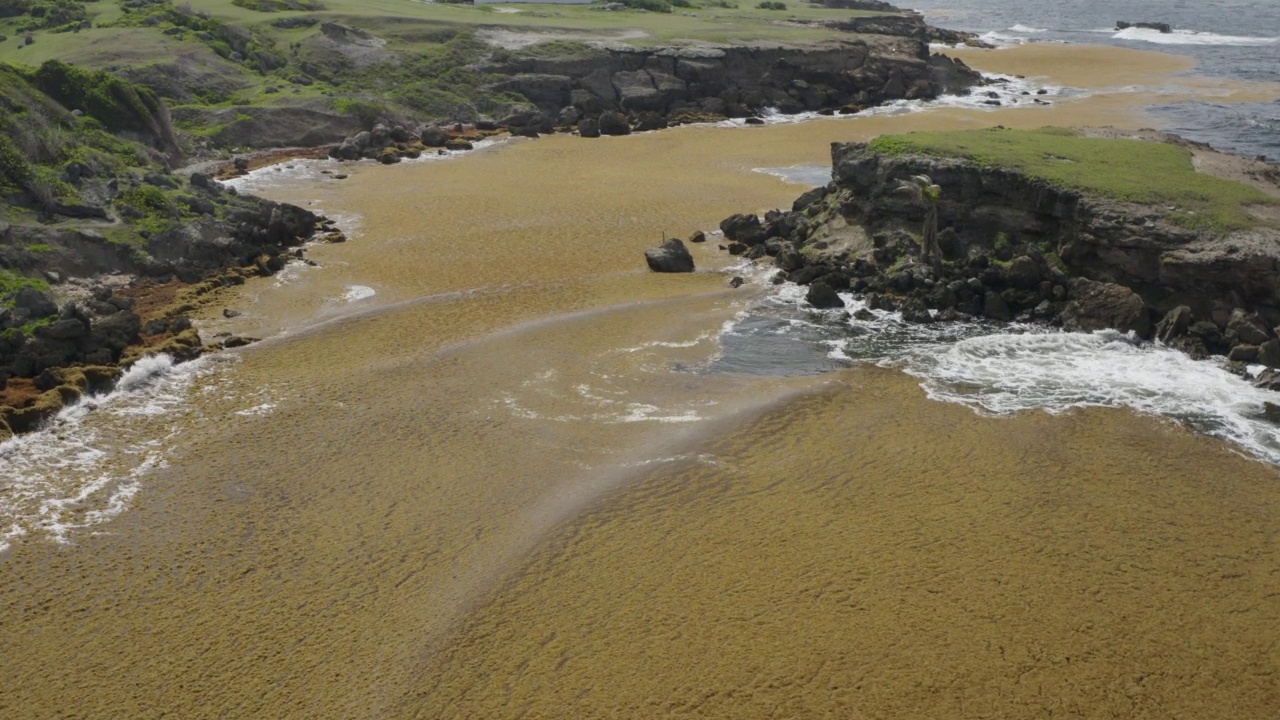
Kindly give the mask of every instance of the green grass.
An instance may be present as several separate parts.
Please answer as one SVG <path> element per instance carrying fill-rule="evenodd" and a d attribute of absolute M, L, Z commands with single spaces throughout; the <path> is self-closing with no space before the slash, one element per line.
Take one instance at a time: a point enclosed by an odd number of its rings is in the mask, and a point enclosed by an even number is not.
<path fill-rule="evenodd" d="M 601 51 L 589 43 L 624 43 L 639 47 L 705 43 L 763 42 L 796 45 L 854 40 L 849 34 L 797 22 L 882 14 L 828 9 L 800 2 L 788 4 L 786 11 L 759 9 L 753 1 L 737 3 L 712 0 L 663 0 L 673 12 L 607 11 L 600 6 L 534 4 L 472 5 L 393 0 L 180 0 L 125 12 L 119 0 L 100 0 L 83 5 L 94 27 L 66 33 L 36 32 L 34 45 L 24 46 L 15 39 L 0 44 L 0 61 L 35 67 L 54 59 L 85 69 L 144 69 L 171 108 L 206 110 L 227 106 L 334 105 L 337 98 L 350 98 L 349 107 L 339 108 L 369 126 L 371 118 L 395 115 L 467 121 L 479 115 L 501 114 L 524 102 L 523 98 L 495 94 L 486 87 L 499 78 L 477 72 L 476 67 L 517 56 L 588 58 Z M 322 38 L 321 22 L 340 22 L 376 35 L 396 61 L 355 67 Z M 233 135 L 224 127 L 206 127 L 195 113 L 187 112 L 181 128 L 187 148 L 220 144 Z M 306 27 L 282 28 L 274 24 L 295 17 L 317 21 Z M 0 19 L 0 33 L 12 35 L 19 18 Z"/>
<path fill-rule="evenodd" d="M 1052 184 L 1127 202 L 1176 207 L 1169 219 L 1183 226 L 1200 229 L 1230 230 L 1260 225 L 1260 221 L 1246 212 L 1249 205 L 1278 204 L 1275 199 L 1248 185 L 1197 172 L 1192 165 L 1192 153 L 1185 148 L 1165 143 L 1130 140 L 1087 138 L 1067 129 L 1054 128 L 1032 131 L 998 129 L 950 132 L 928 132 L 882 136 L 869 143 L 872 149 L 891 155 L 916 154 L 967 159 L 983 166 L 1013 168 L 1044 179 Z"/>
<path fill-rule="evenodd" d="M 33 288 L 46 293 L 49 289 L 48 283 L 41 279 L 28 277 L 6 270 L 0 269 L 0 299 L 27 287 Z M 12 300 L 7 300 L 0 307 L 12 307 Z"/>

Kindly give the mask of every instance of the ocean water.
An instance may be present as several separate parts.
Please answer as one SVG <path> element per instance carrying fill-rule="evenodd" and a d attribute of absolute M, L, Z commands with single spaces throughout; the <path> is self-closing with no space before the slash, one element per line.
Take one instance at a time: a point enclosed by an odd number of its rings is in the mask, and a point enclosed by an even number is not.
<path fill-rule="evenodd" d="M 1247 81 L 1280 82 L 1280 2 L 1269 0 L 1129 0 L 1107 3 L 1095 1 L 1046 3 L 1029 0 L 915 0 L 906 4 L 922 12 L 931 24 L 977 33 L 999 47 L 1034 42 L 1102 44 L 1190 56 L 1198 62 L 1195 73 Z M 1273 102 L 1227 106 L 1199 101 L 1161 105 L 1152 109 L 1169 122 L 1170 131 L 1221 149 L 1250 156 L 1267 155 L 1273 162 L 1280 159 L 1280 100 Z M 1116 21 L 1169 23 L 1175 31 L 1168 34 L 1137 28 L 1116 31 Z"/>
<path fill-rule="evenodd" d="M 871 318 L 860 320 L 851 315 L 867 306 L 849 294 L 842 294 L 845 309 L 815 310 L 804 301 L 806 288 L 787 282 L 773 289 L 726 327 L 720 339 L 724 351 L 706 370 L 713 372 L 741 372 L 765 375 L 804 375 L 865 363 L 897 368 L 919 379 L 930 399 L 964 405 L 984 415 L 1007 415 L 1028 410 L 1055 414 L 1086 407 L 1124 408 L 1186 424 L 1200 432 L 1222 438 L 1252 457 L 1280 465 L 1280 429 L 1264 416 L 1264 402 L 1276 402 L 1276 393 L 1253 387 L 1249 381 L 1226 370 L 1222 357 L 1195 361 L 1181 352 L 1113 331 L 1069 333 L 1038 325 L 978 322 L 923 325 L 905 323 L 899 313 L 871 309 Z M 744 264 L 737 271 L 764 285 L 770 285 L 774 270 Z"/>

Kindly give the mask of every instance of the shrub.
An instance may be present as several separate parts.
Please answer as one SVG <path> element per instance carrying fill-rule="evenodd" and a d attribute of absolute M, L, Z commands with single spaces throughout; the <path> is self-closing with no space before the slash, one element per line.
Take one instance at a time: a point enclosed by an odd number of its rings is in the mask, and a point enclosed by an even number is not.
<path fill-rule="evenodd" d="M 786 5 L 782 2 L 774 0 L 764 0 L 756 5 L 757 8 L 767 10 L 786 10 Z"/>
<path fill-rule="evenodd" d="M 327 9 L 319 0 L 231 0 L 232 4 L 247 9 L 262 12 L 276 12 L 288 10 L 297 11 L 319 11 Z"/>
<path fill-rule="evenodd" d="M 622 0 L 623 4 L 630 8 L 662 13 L 672 13 L 672 5 L 666 0 Z"/>

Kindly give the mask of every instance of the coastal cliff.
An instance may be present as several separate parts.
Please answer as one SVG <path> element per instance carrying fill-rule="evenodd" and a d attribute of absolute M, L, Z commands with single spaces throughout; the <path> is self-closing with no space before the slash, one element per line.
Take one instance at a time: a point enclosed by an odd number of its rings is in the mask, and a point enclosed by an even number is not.
<path fill-rule="evenodd" d="M 147 90 L 109 75 L 51 62 L 31 71 L 0 64 L 0 128 L 0 196 L 0 373 L 0 439 L 33 429 L 79 395 L 108 387 L 125 369 L 148 352 L 166 353 L 181 361 L 200 354 L 204 343 L 186 315 L 202 295 L 219 286 L 279 271 L 301 242 L 332 225 L 302 208 L 239 194 L 199 173 L 181 176 L 170 171 L 177 152 L 165 105 Z"/>
<path fill-rule="evenodd" d="M 984 317 L 995 321 L 1039 321 L 1078 330 L 1113 328 L 1159 339 L 1197 356 L 1229 352 L 1232 361 L 1280 366 L 1280 230 L 1275 221 L 1280 185 L 1267 164 L 1223 155 L 1172 137 L 1102 138 L 1064 130 L 1025 132 L 997 129 L 963 133 L 883 137 L 870 144 L 833 144 L 833 182 L 800 196 L 790 212 L 734 216 L 721 224 L 731 252 L 757 257 L 773 256 L 787 279 L 810 286 L 809 299 L 814 306 L 841 306 L 836 290 L 862 294 L 873 308 L 901 310 L 907 321 L 926 322 Z M 902 185 L 921 175 L 937 186 L 936 218 L 941 256 L 935 263 L 921 261 L 921 231 L 930 209 Z M 1230 170 L 1240 182 L 1196 172 L 1193 163 Z"/>
<path fill-rule="evenodd" d="M 919 32 L 897 35 L 876 34 L 893 29 L 874 24 L 857 31 L 856 39 L 803 48 L 761 44 L 651 48 L 614 47 L 589 51 L 578 57 L 523 58 L 484 66 L 484 71 L 507 76 L 493 86 L 494 91 L 515 93 L 527 99 L 543 117 L 525 122 L 545 128 L 599 126 L 601 112 L 615 112 L 637 119 L 647 114 L 662 122 L 750 117 L 769 107 L 783 113 L 828 110 L 852 112 L 895 99 L 932 99 L 944 93 L 966 93 L 981 82 L 981 76 L 957 60 L 929 52 L 926 26 L 915 15 L 898 18 Z"/>

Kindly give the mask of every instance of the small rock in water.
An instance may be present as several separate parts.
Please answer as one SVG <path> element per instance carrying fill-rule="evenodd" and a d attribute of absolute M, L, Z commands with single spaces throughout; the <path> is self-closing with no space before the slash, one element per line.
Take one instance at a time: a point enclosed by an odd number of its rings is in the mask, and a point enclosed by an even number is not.
<path fill-rule="evenodd" d="M 1268 421 L 1276 424 L 1280 424 L 1280 405 L 1265 400 L 1264 405 L 1264 415 Z"/>
<path fill-rule="evenodd" d="M 228 319 L 238 317 L 243 313 L 229 308 L 224 308 L 222 313 L 224 317 Z"/>
<path fill-rule="evenodd" d="M 681 239 L 671 238 L 664 241 L 660 247 L 646 249 L 645 254 L 646 262 L 651 270 L 655 272 L 676 273 L 694 272 L 694 260 Z"/>
<path fill-rule="evenodd" d="M 810 284 L 806 297 L 806 301 L 815 308 L 825 309 L 836 308 L 843 308 L 845 304 L 832 287 L 821 279 Z"/>
<path fill-rule="evenodd" d="M 737 288 L 743 285 L 745 281 L 742 277 L 736 276 L 732 278 L 729 284 L 731 288 Z"/>

